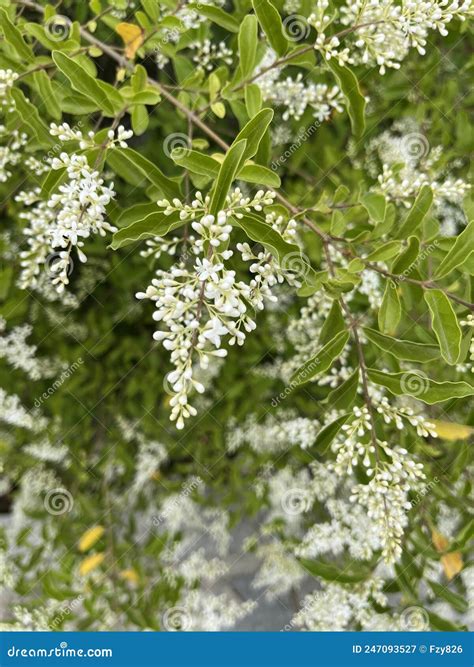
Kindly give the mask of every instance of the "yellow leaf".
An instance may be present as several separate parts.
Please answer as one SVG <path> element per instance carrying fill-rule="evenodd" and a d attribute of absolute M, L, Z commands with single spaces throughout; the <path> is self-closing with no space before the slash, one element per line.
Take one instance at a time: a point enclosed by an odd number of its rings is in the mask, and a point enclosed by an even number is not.
<path fill-rule="evenodd" d="M 79 568 L 79 571 L 82 576 L 84 576 L 90 572 L 98 567 L 103 561 L 105 557 L 103 553 L 98 553 L 89 556 L 83 560 Z"/>
<path fill-rule="evenodd" d="M 137 25 L 122 22 L 117 25 L 115 29 L 125 43 L 125 54 L 127 58 L 133 59 L 137 51 L 144 41 L 144 31 Z"/>
<path fill-rule="evenodd" d="M 121 571 L 119 575 L 121 578 L 134 584 L 137 584 L 139 581 L 139 577 L 137 573 L 134 569 L 128 569 Z"/>
<path fill-rule="evenodd" d="M 469 438 L 474 432 L 474 428 L 466 425 L 459 424 L 452 422 L 434 420 L 431 422 L 435 425 L 435 430 L 439 437 L 445 440 L 454 441 Z"/>
<path fill-rule="evenodd" d="M 88 550 L 101 538 L 104 533 L 104 527 L 100 525 L 97 525 L 86 531 L 81 537 L 78 544 L 79 551 L 84 552 Z"/>
<path fill-rule="evenodd" d="M 447 538 L 435 529 L 432 529 L 432 540 L 433 544 L 438 552 L 442 552 L 446 550 L 449 545 L 449 542 Z"/>
<path fill-rule="evenodd" d="M 453 579 L 463 568 L 463 560 L 462 556 L 460 552 L 457 551 L 448 553 L 442 556 L 441 560 L 446 576 L 449 580 Z"/>

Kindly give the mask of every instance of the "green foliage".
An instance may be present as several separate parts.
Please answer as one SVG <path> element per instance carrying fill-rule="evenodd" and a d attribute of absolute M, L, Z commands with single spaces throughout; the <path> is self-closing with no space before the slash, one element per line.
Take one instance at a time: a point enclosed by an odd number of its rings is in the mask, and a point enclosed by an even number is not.
<path fill-rule="evenodd" d="M 0 450 L 4 507 L 15 525 L 0 536 L 9 566 L 5 579 L 17 603 L 32 612 L 36 629 L 166 629 L 163 615 L 207 581 L 207 570 L 192 577 L 176 555 L 180 543 L 200 554 L 188 539 L 189 522 L 208 541 L 256 515 L 263 527 L 255 536 L 257 557 L 267 563 L 262 572 L 284 571 L 278 586 L 296 571 L 294 589 L 303 581 L 343 594 L 371 590 L 364 603 L 377 620 L 398 624 L 405 608 L 426 607 L 427 626 L 436 630 L 465 630 L 473 528 L 469 499 L 472 494 L 473 377 L 474 205 L 469 188 L 474 137 L 469 121 L 473 59 L 469 54 L 472 25 L 453 16 L 447 37 L 430 32 L 424 57 L 408 47 L 399 68 L 360 55 L 371 28 L 340 21 L 340 2 L 317 24 L 315 3 L 303 2 L 295 15 L 279 0 L 242 0 L 221 4 L 112 0 L 36 4 L 5 1 L 1 3 L 0 88 L 2 234 L 0 238 Z M 400 531 L 390 540 L 374 538 L 377 512 L 368 509 L 387 492 L 383 517 L 400 502 Z M 229 230 L 216 246 L 203 234 L 203 258 L 196 243 L 204 211 L 216 227 L 223 210 Z M 186 312 L 182 346 L 164 345 L 160 333 L 181 322 L 173 308 Z M 197 407 L 179 431 L 168 416 L 177 405 Z M 49 491 L 64 490 L 69 509 L 54 513 L 46 501 Z M 278 494 L 303 491 L 303 509 L 292 514 Z M 404 460 L 423 465 L 425 478 L 396 477 Z M 89 228 L 81 234 L 89 189 L 95 198 Z M 176 359 L 190 364 L 180 381 L 168 378 Z M 360 501 L 387 469 L 385 491 Z M 236 312 L 234 326 L 223 332 L 218 314 Z M 346 537 L 334 547 L 324 547 L 325 535 L 340 532 Z M 218 245 L 225 268 L 206 267 Z M 394 563 L 377 594 L 382 560 Z M 166 313 L 136 301 L 134 294 L 170 308 Z M 81 539 L 96 527 L 98 539 L 82 551 Z M 183 276 L 191 276 L 178 301 L 173 289 Z M 197 308 L 184 301 L 185 290 L 197 292 Z M 277 549 L 276 565 L 263 554 L 268 544 Z M 303 547 L 313 528 L 317 535 L 308 556 Z M 197 383 L 178 401 L 181 383 Z M 76 598 L 81 603 L 65 615 L 60 610 Z M 65 263 L 63 284 L 56 281 L 60 262 Z M 355 511 L 360 511 L 365 525 L 351 523 Z M 82 166 L 71 178 L 71 156 Z M 81 170 L 87 187 L 76 193 Z M 363 621 L 351 619 L 351 628 L 362 630 Z M 226 359 L 213 354 L 228 346 Z M 57 230 L 66 226 L 69 242 Z M 328 485 L 331 503 L 322 499 Z M 390 594 L 383 607 L 379 595 Z"/>

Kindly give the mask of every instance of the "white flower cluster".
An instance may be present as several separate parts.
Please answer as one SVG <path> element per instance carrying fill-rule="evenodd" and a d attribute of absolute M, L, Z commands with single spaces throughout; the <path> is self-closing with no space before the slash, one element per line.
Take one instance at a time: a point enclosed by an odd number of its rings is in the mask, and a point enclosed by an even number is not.
<path fill-rule="evenodd" d="M 328 60 L 335 57 L 340 63 L 377 65 L 382 75 L 388 67 L 398 69 L 411 48 L 416 48 L 420 56 L 425 54 L 429 31 L 436 30 L 444 37 L 448 34 L 447 25 L 455 18 L 462 20 L 474 16 L 474 12 L 471 0 L 402 0 L 398 3 L 394 0 L 347 0 L 345 5 L 341 6 L 337 18 L 341 24 L 352 30 L 348 39 L 346 34 L 343 45 L 337 36 L 327 36 L 325 32 L 334 19 L 333 11 L 329 12 L 329 0 L 317 0 L 315 11 L 307 20 L 319 32 L 315 47 Z"/>
<path fill-rule="evenodd" d="M 26 339 L 32 334 L 32 327 L 27 324 L 15 327 L 7 333 L 6 331 L 6 322 L 4 318 L 0 316 L 0 358 L 4 358 L 13 368 L 23 370 L 33 380 L 51 377 L 61 370 L 63 366 L 60 362 L 50 359 L 37 359 L 35 356 L 36 350 L 36 346 L 27 344 Z"/>
<path fill-rule="evenodd" d="M 285 108 L 282 117 L 285 121 L 292 117 L 299 121 L 307 108 L 311 109 L 314 117 L 320 122 L 328 120 L 334 112 L 342 112 L 344 107 L 344 99 L 340 90 L 337 86 L 329 86 L 323 83 L 315 83 L 304 80 L 303 75 L 299 73 L 295 78 L 289 77 L 279 80 L 281 68 L 275 67 L 258 76 L 258 83 L 264 100 Z M 268 50 L 256 71 L 257 75 L 275 62 L 276 56 L 274 51 Z"/>
<path fill-rule="evenodd" d="M 20 285 L 23 289 L 36 286 L 41 269 L 45 266 L 57 291 L 62 293 L 69 282 L 69 275 L 73 266 L 71 254 L 74 247 L 80 262 L 86 262 L 87 258 L 83 250 L 84 242 L 91 234 L 99 234 L 104 237 L 107 232 L 113 232 L 117 229 L 106 220 L 106 207 L 114 196 L 113 184 L 106 186 L 98 171 L 89 165 L 84 155 L 61 153 L 60 158 L 53 158 L 51 162 L 52 169 L 64 169 L 67 179 L 50 197 L 48 201 L 40 201 L 37 189 L 32 193 L 22 193 L 15 199 L 30 204 L 37 201 L 31 210 L 21 213 L 20 217 L 30 224 L 24 231 L 30 248 L 20 253 L 22 269 Z"/>
<path fill-rule="evenodd" d="M 196 631 L 213 632 L 227 630 L 233 627 L 238 621 L 251 612 L 255 605 L 254 601 L 238 602 L 225 593 L 219 595 L 208 591 L 200 590 L 187 590 L 181 597 L 178 617 L 182 623 L 181 627 L 177 628 L 186 631 Z"/>
<path fill-rule="evenodd" d="M 0 182 L 6 182 L 12 173 L 9 169 L 19 163 L 23 156 L 21 150 L 26 144 L 28 140 L 26 133 L 21 133 L 17 130 L 9 131 L 6 130 L 5 126 L 0 125 L 0 140 L 8 139 L 8 143 L 4 146 L 0 146 Z"/>
<path fill-rule="evenodd" d="M 312 446 L 320 429 L 320 424 L 317 420 L 301 417 L 290 411 L 280 411 L 277 416 L 268 415 L 260 423 L 254 414 L 249 415 L 242 424 L 231 421 L 227 443 L 227 447 L 230 452 L 234 452 L 245 443 L 249 443 L 250 447 L 258 453 L 280 453 L 294 446 L 306 449 Z"/>
<path fill-rule="evenodd" d="M 380 577 L 374 577 L 360 584 L 344 585 L 333 583 L 321 582 L 323 590 L 313 592 L 304 599 L 301 609 L 292 620 L 292 625 L 310 631 L 342 631 L 359 626 L 364 630 L 373 629 L 374 617 L 383 616 L 374 611 L 373 602 L 383 607 L 387 606 L 388 601 L 382 590 L 385 582 Z M 394 625 L 391 619 L 387 618 L 385 623 L 377 629 L 393 630 Z"/>
<path fill-rule="evenodd" d="M 453 165 L 446 166 L 443 161 L 443 151 L 441 146 L 430 146 L 428 139 L 423 133 L 417 122 L 409 118 L 395 122 L 392 127 L 371 140 L 367 148 L 367 158 L 365 166 L 372 177 L 377 178 L 378 184 L 375 188 L 396 204 L 401 204 L 408 208 L 412 205 L 414 199 L 423 185 L 429 185 L 432 190 L 436 215 L 442 222 L 442 233 L 446 235 L 455 235 L 460 227 L 466 223 L 462 207 L 463 200 L 470 189 L 470 185 L 461 179 L 449 175 L 449 170 Z"/>
<path fill-rule="evenodd" d="M 166 377 L 174 395 L 171 399 L 171 418 L 179 429 L 183 428 L 185 419 L 196 414 L 196 409 L 188 403 L 188 397 L 192 390 L 204 393 L 204 386 L 196 378 L 196 357 L 201 368 L 206 368 L 212 358 L 224 357 L 228 353 L 222 346 L 222 338 L 229 336 L 229 345 L 243 345 L 247 334 L 255 329 L 256 325 L 251 312 L 263 309 L 265 300 L 275 300 L 272 289 L 284 276 L 272 257 L 266 253 L 259 254 L 257 260 L 246 243 L 237 246 L 244 260 L 252 260 L 249 270 L 253 277 L 248 283 L 237 279 L 235 270 L 228 269 L 226 263 L 234 253 L 227 247 L 232 229 L 229 218 L 242 216 L 244 211 L 258 210 L 273 202 L 273 193 L 257 192 L 254 198 L 245 198 L 237 188 L 227 197 L 226 208 L 215 215 L 209 214 L 210 199 L 198 192 L 190 206 L 176 199 L 171 203 L 165 199 L 157 203 L 167 215 L 179 211 L 181 220 L 189 221 L 197 237 L 186 241 L 193 246 L 189 257 L 193 260 L 190 268 L 182 261 L 167 270 L 158 270 L 146 292 L 138 292 L 137 299 L 148 298 L 155 302 L 156 309 L 152 317 L 164 327 L 154 333 L 155 340 L 163 341 L 163 346 L 171 352 L 171 361 L 176 368 Z"/>
<path fill-rule="evenodd" d="M 0 106 L 11 106 L 12 102 L 9 94 L 10 90 L 14 84 L 19 75 L 11 69 L 0 69 Z"/>
<path fill-rule="evenodd" d="M 62 142 L 73 141 L 77 141 L 81 149 L 91 148 L 97 145 L 95 132 L 91 130 L 87 133 L 87 137 L 84 136 L 83 132 L 75 127 L 71 128 L 68 123 L 64 122 L 58 126 L 55 122 L 50 124 L 50 135 L 58 137 Z M 107 149 L 112 148 L 117 145 L 123 148 L 127 147 L 126 141 L 133 136 L 133 130 L 126 130 L 124 126 L 120 125 L 116 130 L 110 128 L 107 133 L 107 141 L 105 145 Z"/>
<path fill-rule="evenodd" d="M 226 46 L 225 42 L 222 41 L 217 44 L 213 43 L 209 39 L 205 39 L 202 41 L 194 42 L 189 47 L 197 51 L 192 60 L 200 67 L 210 72 L 213 68 L 221 63 L 224 63 L 228 65 L 232 65 L 232 59 L 233 51 Z"/>
<path fill-rule="evenodd" d="M 15 427 L 22 428 L 36 432 L 43 430 L 46 426 L 47 420 L 39 415 L 38 411 L 28 411 L 21 403 L 20 398 L 16 395 L 8 395 L 4 390 L 0 388 L 0 420 Z"/>

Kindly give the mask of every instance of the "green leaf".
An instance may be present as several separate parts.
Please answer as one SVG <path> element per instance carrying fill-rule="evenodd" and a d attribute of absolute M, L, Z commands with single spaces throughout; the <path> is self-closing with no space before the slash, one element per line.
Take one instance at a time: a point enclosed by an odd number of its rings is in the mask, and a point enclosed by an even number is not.
<path fill-rule="evenodd" d="M 381 333 L 369 327 L 364 327 L 364 332 L 367 338 L 383 351 L 394 355 L 399 359 L 424 363 L 430 362 L 439 359 L 439 350 L 437 346 L 433 345 L 418 343 L 395 338 Z"/>
<path fill-rule="evenodd" d="M 335 57 L 325 61 L 336 77 L 340 87 L 346 99 L 353 132 L 356 138 L 360 138 L 364 132 L 365 128 L 365 111 L 366 101 L 360 90 L 359 83 L 354 73 L 348 68 L 339 64 Z"/>
<path fill-rule="evenodd" d="M 257 152 L 261 140 L 272 120 L 274 113 L 272 109 L 268 108 L 264 108 L 247 123 L 238 134 L 233 143 L 234 144 L 242 140 L 246 140 L 247 144 L 241 160 L 241 165 L 247 160 L 253 158 Z"/>
<path fill-rule="evenodd" d="M 384 294 L 378 315 L 378 324 L 381 331 L 390 333 L 395 331 L 400 320 L 401 314 L 401 306 L 396 284 L 391 280 L 387 281 Z"/>
<path fill-rule="evenodd" d="M 279 176 L 273 171 L 264 166 L 251 164 L 249 165 L 244 165 L 239 171 L 236 178 L 243 181 L 263 185 L 272 188 L 276 188 L 280 187 L 281 183 Z"/>
<path fill-rule="evenodd" d="M 247 111 L 250 118 L 254 117 L 261 109 L 262 103 L 262 94 L 260 89 L 257 84 L 252 84 L 245 86 L 244 92 Z"/>
<path fill-rule="evenodd" d="M 112 242 L 109 247 L 114 250 L 116 250 L 132 243 L 157 236 L 164 236 L 170 231 L 180 227 L 186 223 L 179 218 L 179 212 L 166 216 L 162 211 L 150 214 L 143 218 L 139 217 L 129 225 L 120 229 L 113 235 Z M 136 215 L 140 215 L 138 211 Z"/>
<path fill-rule="evenodd" d="M 50 79 L 44 70 L 38 71 L 33 74 L 33 79 L 37 90 L 41 99 L 42 105 L 49 113 L 54 120 L 60 120 L 62 115 L 61 110 Z"/>
<path fill-rule="evenodd" d="M 342 352 L 346 345 L 350 334 L 346 331 L 341 331 L 334 338 L 323 347 L 310 359 L 303 364 L 291 377 L 291 383 L 298 385 L 303 384 L 329 369 Z"/>
<path fill-rule="evenodd" d="M 62 168 L 56 170 L 50 169 L 46 174 L 41 186 L 41 196 L 48 199 L 50 195 L 54 189 L 56 189 L 61 182 L 67 175 L 66 168 Z"/>
<path fill-rule="evenodd" d="M 256 59 L 258 39 L 258 22 L 256 16 L 248 14 L 244 18 L 240 26 L 238 41 L 240 65 L 242 76 L 245 81 L 252 73 L 255 65 Z"/>
<path fill-rule="evenodd" d="M 410 371 L 394 373 L 385 373 L 374 369 L 368 368 L 368 375 L 369 379 L 376 384 L 386 387 L 390 392 L 396 395 L 410 395 L 428 404 L 433 404 L 455 398 L 460 398 L 474 395 L 474 387 L 463 381 L 455 382 L 438 382 L 428 378 L 425 374 L 420 371 Z"/>
<path fill-rule="evenodd" d="M 153 213 L 160 212 L 157 208 L 157 203 L 151 203 L 137 204 L 126 209 L 120 212 L 117 218 L 113 220 L 114 224 L 120 228 L 124 228 L 132 223 L 143 219 Z"/>
<path fill-rule="evenodd" d="M 428 615 L 430 623 L 433 629 L 443 632 L 456 632 L 463 631 L 467 630 L 466 626 L 459 625 L 432 612 L 428 611 Z"/>
<path fill-rule="evenodd" d="M 338 300 L 334 300 L 329 313 L 322 326 L 318 343 L 323 346 L 327 343 L 338 333 L 345 330 L 345 322 L 340 305 Z"/>
<path fill-rule="evenodd" d="M 206 5 L 199 3 L 189 4 L 188 8 L 193 10 L 209 19 L 209 20 L 230 32 L 237 33 L 239 32 L 240 23 L 233 15 L 217 7 Z"/>
<path fill-rule="evenodd" d="M 246 139 L 234 142 L 228 151 L 220 167 L 216 182 L 213 191 L 209 210 L 212 215 L 217 215 L 218 211 L 223 210 L 229 189 L 234 179 L 247 145 Z"/>
<path fill-rule="evenodd" d="M 43 147 L 51 147 L 55 143 L 53 138 L 50 134 L 46 125 L 41 118 L 37 108 L 28 100 L 19 88 L 11 88 L 11 95 L 15 103 L 16 109 L 25 124 L 30 130 L 33 135 Z"/>
<path fill-rule="evenodd" d="M 279 12 L 269 0 L 251 0 L 259 22 L 268 39 L 271 46 L 278 56 L 283 56 L 287 52 L 289 44 L 285 36 L 281 19 Z"/>
<path fill-rule="evenodd" d="M 320 453 L 325 453 L 332 442 L 352 413 L 346 413 L 325 426 L 320 430 L 312 447 L 317 448 Z M 332 404 L 330 409 L 333 409 Z"/>
<path fill-rule="evenodd" d="M 297 245 L 286 242 L 277 231 L 267 223 L 253 215 L 245 213 L 239 218 L 233 218 L 233 223 L 240 227 L 251 239 L 263 245 L 270 253 L 276 257 L 279 263 L 282 268 L 291 272 L 296 269 L 300 274 L 305 276 L 314 272 L 301 254 L 301 250 Z"/>
<path fill-rule="evenodd" d="M 399 255 L 394 262 L 391 268 L 391 272 L 397 275 L 408 274 L 412 269 L 418 257 L 420 245 L 419 240 L 416 236 L 411 236 L 408 240 L 408 245 Z"/>
<path fill-rule="evenodd" d="M 405 238 L 419 228 L 429 211 L 431 207 L 433 199 L 433 194 L 430 186 L 424 185 L 420 190 L 404 222 L 396 235 L 399 238 Z"/>
<path fill-rule="evenodd" d="M 193 173 L 214 178 L 217 177 L 221 164 L 220 162 L 209 156 L 200 152 L 181 148 L 176 148 L 172 150 L 171 155 L 172 160 L 178 165 L 183 167 Z"/>
<path fill-rule="evenodd" d="M 305 559 L 298 559 L 304 569 L 314 576 L 329 581 L 336 581 L 341 584 L 352 584 L 361 582 L 367 579 L 370 574 L 369 570 L 361 567 L 356 569 L 345 567 L 341 569 L 332 564 L 321 561 L 313 561 Z"/>
<path fill-rule="evenodd" d="M 386 200 L 384 196 L 376 193 L 367 193 L 360 198 L 360 202 L 364 207 L 366 209 L 370 219 L 376 223 L 380 223 L 385 219 L 386 209 Z"/>
<path fill-rule="evenodd" d="M 455 240 L 454 244 L 439 266 L 435 273 L 434 279 L 439 279 L 448 275 L 466 261 L 474 250 L 474 221 L 471 221 L 468 225 Z"/>
<path fill-rule="evenodd" d="M 136 104 L 133 108 L 131 116 L 132 129 L 135 135 L 139 136 L 145 132 L 148 126 L 149 122 L 149 118 L 147 110 L 145 106 L 140 104 Z"/>
<path fill-rule="evenodd" d="M 448 602 L 452 607 L 461 613 L 468 611 L 469 606 L 466 600 L 461 596 L 454 592 L 450 591 L 447 587 L 440 584 L 436 582 L 429 580 L 428 582 L 434 593 L 437 598 L 442 598 Z"/>
<path fill-rule="evenodd" d="M 4 8 L 0 8 L 0 25 L 6 41 L 14 50 L 19 57 L 21 61 L 32 62 L 34 59 L 34 53 L 30 46 L 26 43 L 17 27 L 12 22 L 7 12 Z"/>
<path fill-rule="evenodd" d="M 111 166 L 115 170 L 120 174 L 131 170 L 139 181 L 147 180 L 154 185 L 168 198 L 180 197 L 180 189 L 178 184 L 164 175 L 158 167 L 149 160 L 131 148 L 124 148 L 116 147 L 107 152 L 107 161 Z"/>
<path fill-rule="evenodd" d="M 95 103 L 98 108 L 110 116 L 115 116 L 115 109 L 104 89 L 93 76 L 92 76 L 80 65 L 76 61 L 65 54 L 58 51 L 52 51 L 52 57 L 56 65 L 69 80 L 74 89 Z"/>
<path fill-rule="evenodd" d="M 336 410 L 347 409 L 351 407 L 357 395 L 357 391 L 359 383 L 359 368 L 356 369 L 341 385 L 330 392 L 326 398 L 325 401 L 330 408 Z"/>
<path fill-rule="evenodd" d="M 378 248 L 369 254 L 365 259 L 365 261 L 372 262 L 381 261 L 385 261 L 392 258 L 400 252 L 401 246 L 401 241 L 388 241 L 390 242 L 384 243 L 382 247 Z"/>
<path fill-rule="evenodd" d="M 431 313 L 432 327 L 438 341 L 442 356 L 448 364 L 453 365 L 457 363 L 460 357 L 461 349 L 462 333 L 458 323 L 456 315 L 447 296 L 440 290 L 432 290 L 425 291 L 424 297 Z"/>

